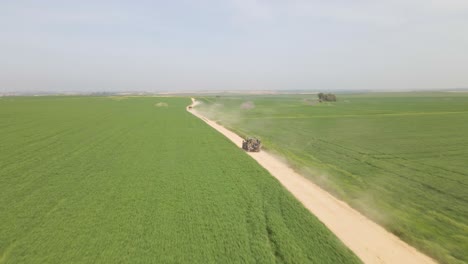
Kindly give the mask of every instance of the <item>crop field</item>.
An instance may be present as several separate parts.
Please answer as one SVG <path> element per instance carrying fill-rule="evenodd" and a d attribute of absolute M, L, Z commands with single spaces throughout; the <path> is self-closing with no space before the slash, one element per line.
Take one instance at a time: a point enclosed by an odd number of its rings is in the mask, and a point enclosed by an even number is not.
<path fill-rule="evenodd" d="M 234 96 L 200 97 L 199 111 L 240 134 L 260 137 L 266 148 L 285 157 L 293 167 L 327 190 L 376 221 L 401 238 L 442 263 L 468 263 L 468 93 L 370 93 L 366 94 L 338 94 L 338 101 L 331 103 L 319 103 L 315 101 L 317 95 Z"/>
<path fill-rule="evenodd" d="M 346 247 L 271 176 L 252 159 L 221 135 L 184 110 L 191 100 L 186 98 L 123 97 L 2 97 L 0 101 L 0 263 L 256 263 L 357 263 L 361 262 Z"/>

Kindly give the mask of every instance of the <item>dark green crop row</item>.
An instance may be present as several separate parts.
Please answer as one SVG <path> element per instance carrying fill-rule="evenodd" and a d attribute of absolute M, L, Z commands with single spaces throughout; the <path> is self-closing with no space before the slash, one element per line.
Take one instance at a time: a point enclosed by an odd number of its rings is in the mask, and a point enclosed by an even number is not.
<path fill-rule="evenodd" d="M 0 98 L 0 263 L 274 263 L 355 263 L 360 262 L 352 253 L 271 176 L 253 160 L 218 133 L 186 111 L 185 106 L 191 101 L 186 98 L 36 97 Z"/>

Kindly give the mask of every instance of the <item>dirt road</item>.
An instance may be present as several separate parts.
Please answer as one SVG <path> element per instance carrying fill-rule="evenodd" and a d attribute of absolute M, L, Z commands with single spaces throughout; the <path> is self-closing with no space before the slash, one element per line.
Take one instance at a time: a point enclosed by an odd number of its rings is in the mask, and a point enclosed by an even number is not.
<path fill-rule="evenodd" d="M 312 213 L 322 222 L 347 246 L 365 263 L 409 263 L 413 264 L 420 263 L 436 263 L 436 262 L 407 244 L 394 235 L 353 209 L 345 203 L 337 199 L 310 181 L 289 168 L 287 164 L 265 151 L 255 153 L 247 153 L 266 169 L 308 209 Z M 224 135 L 240 148 L 243 139 L 236 134 L 220 125 L 204 117 L 193 108 L 199 103 L 192 98 L 192 107 L 187 107 L 187 110 L 204 121 L 209 125 Z"/>

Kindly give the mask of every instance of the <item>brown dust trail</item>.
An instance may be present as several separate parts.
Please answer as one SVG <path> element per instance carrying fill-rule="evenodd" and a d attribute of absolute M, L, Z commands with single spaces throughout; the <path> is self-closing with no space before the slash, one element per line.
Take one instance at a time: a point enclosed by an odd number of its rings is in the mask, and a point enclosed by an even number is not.
<path fill-rule="evenodd" d="M 397 263 L 401 264 L 436 263 L 435 261 L 404 242 L 397 237 L 346 204 L 346 203 L 336 198 L 290 168 L 287 164 L 266 151 L 259 152 L 246 152 L 263 167 L 267 170 L 313 214 L 365 263 Z M 200 103 L 192 97 L 192 104 L 186 108 L 188 111 L 205 122 L 232 141 L 235 144 L 240 147 L 243 140 L 240 136 L 209 119 L 203 116 L 193 108 Z"/>

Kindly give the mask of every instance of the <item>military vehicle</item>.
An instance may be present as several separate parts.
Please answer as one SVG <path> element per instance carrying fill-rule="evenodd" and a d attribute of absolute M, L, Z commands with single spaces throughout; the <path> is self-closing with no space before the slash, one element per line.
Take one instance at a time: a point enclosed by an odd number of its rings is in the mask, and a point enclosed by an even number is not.
<path fill-rule="evenodd" d="M 249 152 L 259 152 L 261 147 L 261 142 L 259 139 L 251 137 L 244 139 L 241 147 L 245 150 Z"/>

